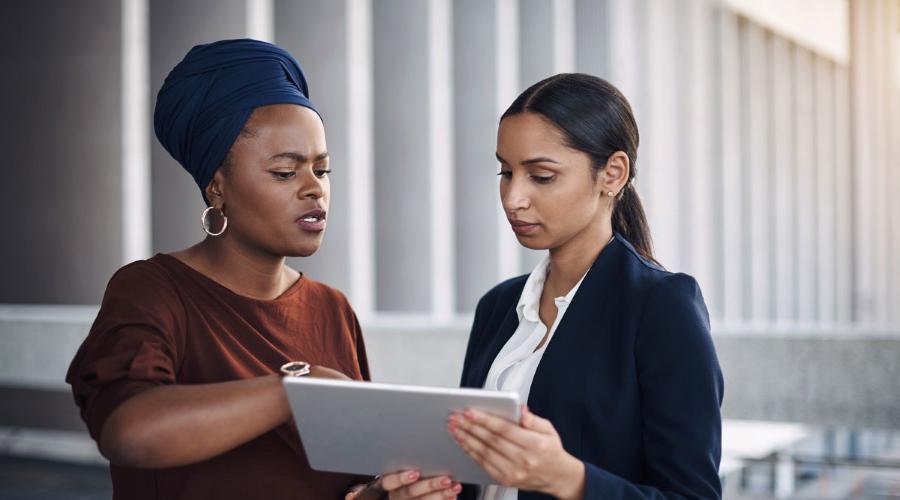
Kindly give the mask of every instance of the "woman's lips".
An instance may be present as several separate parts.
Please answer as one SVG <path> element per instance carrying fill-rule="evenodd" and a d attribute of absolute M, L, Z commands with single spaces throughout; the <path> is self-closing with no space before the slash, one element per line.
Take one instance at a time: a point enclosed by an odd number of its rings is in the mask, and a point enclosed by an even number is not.
<path fill-rule="evenodd" d="M 518 235 L 526 235 L 532 233 L 538 229 L 539 224 L 535 223 L 529 223 L 521 221 L 511 221 L 510 222 L 512 230 Z"/>
<path fill-rule="evenodd" d="M 301 229 L 310 232 L 320 232 L 324 230 L 326 226 L 326 218 L 324 210 L 315 210 L 306 214 L 305 214 L 296 220 Z"/>
<path fill-rule="evenodd" d="M 299 219 L 297 222 L 301 229 L 311 232 L 320 232 L 324 230 L 326 226 L 326 221 L 323 219 L 310 220 L 306 219 Z"/>

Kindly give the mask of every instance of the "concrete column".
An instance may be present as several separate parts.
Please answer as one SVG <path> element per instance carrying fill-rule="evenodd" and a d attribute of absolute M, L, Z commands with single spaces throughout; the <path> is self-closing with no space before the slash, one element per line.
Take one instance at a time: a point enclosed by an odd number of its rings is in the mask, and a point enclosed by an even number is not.
<path fill-rule="evenodd" d="M 0 60 L 5 72 L 1 83 L 3 118 L 0 129 L 5 165 L 0 172 L 0 210 L 3 214 L 2 231 L 8 237 L 0 252 L 0 303 L 91 304 L 99 302 L 109 278 L 124 260 L 123 197 L 123 82 L 125 75 L 123 48 L 125 34 L 123 4 L 112 0 L 94 0 L 75 3 L 41 0 L 30 2 L 4 2 L 0 19 Z"/>
<path fill-rule="evenodd" d="M 774 313 L 776 322 L 784 324 L 796 320 L 796 279 L 797 273 L 794 260 L 797 236 L 795 218 L 793 214 L 794 206 L 796 175 L 796 166 L 794 160 L 794 122 L 793 99 L 794 75 L 790 44 L 783 37 L 772 37 L 770 41 L 771 89 L 770 103 L 772 162 L 774 168 L 773 213 L 778 214 L 774 222 L 775 235 L 774 240 L 775 255 L 773 264 L 774 298 Z"/>
<path fill-rule="evenodd" d="M 247 33 L 247 0 L 200 0 L 189 2 L 182 2 L 175 0 L 154 0 L 150 2 L 150 93 L 151 111 L 155 105 L 156 97 L 165 77 L 194 45 L 223 39 L 244 37 Z M 204 235 L 200 227 L 200 215 L 205 206 L 200 192 L 194 181 L 158 142 L 151 127 L 148 131 L 151 143 L 151 190 L 152 240 L 153 252 L 167 252 L 187 247 L 201 240 Z"/>
<path fill-rule="evenodd" d="M 479 298 L 500 279 L 521 273 L 521 248 L 510 229 L 501 208 L 496 174 L 499 168 L 495 160 L 497 123 L 500 115 L 516 97 L 519 85 L 518 54 L 518 22 L 517 3 L 510 0 L 460 0 L 452 3 L 453 31 L 454 124 L 456 257 L 455 263 L 458 280 L 456 292 L 457 310 L 461 312 L 473 311 Z"/>

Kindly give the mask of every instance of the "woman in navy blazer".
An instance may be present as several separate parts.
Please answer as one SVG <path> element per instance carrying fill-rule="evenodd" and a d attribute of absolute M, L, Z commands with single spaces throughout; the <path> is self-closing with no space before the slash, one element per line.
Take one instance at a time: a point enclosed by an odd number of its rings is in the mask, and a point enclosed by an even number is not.
<path fill-rule="evenodd" d="M 520 243 L 530 248 L 549 249 L 549 258 L 529 278 L 538 284 L 540 320 L 546 333 L 526 354 L 540 356 L 529 384 L 526 376 L 527 407 L 518 423 L 473 410 L 451 416 L 447 427 L 460 444 L 504 488 L 465 487 L 461 499 L 500 499 L 577 498 L 596 499 L 721 498 L 719 466 L 723 381 L 709 330 L 708 314 L 697 282 L 689 275 L 666 272 L 653 258 L 648 227 L 633 184 L 639 132 L 625 96 L 606 81 L 580 73 L 553 76 L 527 89 L 500 118 L 497 153 L 501 166 L 501 202 Z M 527 275 L 498 284 L 479 300 L 464 363 L 462 386 L 483 388 L 491 370 L 515 370 L 529 360 L 500 357 L 505 345 L 531 331 L 521 332 Z"/>

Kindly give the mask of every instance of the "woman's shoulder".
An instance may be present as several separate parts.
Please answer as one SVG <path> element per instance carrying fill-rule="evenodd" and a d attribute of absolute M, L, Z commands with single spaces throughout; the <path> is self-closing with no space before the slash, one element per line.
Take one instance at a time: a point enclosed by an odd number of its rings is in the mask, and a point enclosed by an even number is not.
<path fill-rule="evenodd" d="M 113 290 L 135 294 L 145 294 L 154 295 L 163 292 L 177 292 L 176 277 L 167 266 L 164 254 L 158 254 L 148 259 L 135 261 L 121 267 L 112 275 L 107 286 L 107 292 Z"/>
<path fill-rule="evenodd" d="M 138 322 L 156 325 L 162 331 L 172 334 L 185 324 L 185 309 L 177 279 L 160 261 L 159 255 L 149 259 L 132 262 L 118 269 L 109 280 L 95 324 L 108 327 L 122 323 L 131 323 Z"/>

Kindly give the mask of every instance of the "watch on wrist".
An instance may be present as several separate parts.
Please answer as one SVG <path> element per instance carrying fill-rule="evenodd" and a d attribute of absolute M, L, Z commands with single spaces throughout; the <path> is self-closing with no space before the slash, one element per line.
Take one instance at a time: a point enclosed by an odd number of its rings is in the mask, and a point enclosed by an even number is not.
<path fill-rule="evenodd" d="M 285 377 L 300 377 L 310 375 L 310 364 L 302 361 L 291 361 L 281 366 L 280 371 Z"/>

